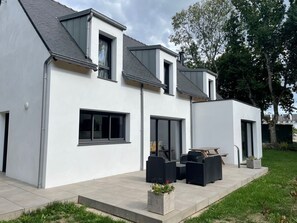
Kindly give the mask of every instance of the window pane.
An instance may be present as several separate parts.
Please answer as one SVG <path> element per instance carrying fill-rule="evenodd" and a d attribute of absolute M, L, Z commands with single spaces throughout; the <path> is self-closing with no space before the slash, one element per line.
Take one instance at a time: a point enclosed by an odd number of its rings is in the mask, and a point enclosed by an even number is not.
<path fill-rule="evenodd" d="M 94 115 L 94 139 L 108 139 L 109 137 L 109 117 L 106 115 L 96 115 L 98 114 Z"/>
<path fill-rule="evenodd" d="M 124 138 L 124 117 L 122 116 L 111 116 L 111 138 Z"/>
<path fill-rule="evenodd" d="M 99 67 L 98 76 L 99 77 L 107 79 L 111 79 L 110 71 L 106 69 L 100 68 Z"/>
<path fill-rule="evenodd" d="M 167 120 L 158 120 L 158 127 L 157 125 L 158 131 L 158 156 L 160 156 L 166 159 L 166 160 L 170 160 L 169 141 L 169 121 Z"/>
<path fill-rule="evenodd" d="M 157 141 L 156 136 L 156 121 L 155 119 L 151 119 L 150 122 L 150 153 L 151 155 L 155 155 L 157 151 L 156 150 L 156 139 Z"/>
<path fill-rule="evenodd" d="M 171 160 L 178 160 L 180 159 L 181 149 L 181 138 L 180 140 L 181 130 L 180 121 L 171 121 L 170 124 L 170 136 L 171 154 Z"/>
<path fill-rule="evenodd" d="M 91 139 L 92 125 L 92 115 L 90 114 L 85 113 L 81 112 L 80 114 L 80 118 L 79 133 L 79 139 Z"/>
<path fill-rule="evenodd" d="M 165 84 L 167 85 L 165 91 L 165 93 L 169 94 L 170 85 L 169 78 L 169 69 L 170 65 L 166 63 L 164 63 L 164 84 Z"/>
<path fill-rule="evenodd" d="M 102 39 L 99 39 L 99 65 L 103 65 L 104 66 L 109 67 L 109 49 L 110 51 L 109 47 L 109 43 L 106 41 Z"/>

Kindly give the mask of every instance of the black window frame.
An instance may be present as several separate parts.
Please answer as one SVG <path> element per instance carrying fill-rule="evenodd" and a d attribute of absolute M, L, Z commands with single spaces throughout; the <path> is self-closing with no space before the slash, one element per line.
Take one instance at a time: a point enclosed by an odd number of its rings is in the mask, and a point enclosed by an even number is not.
<path fill-rule="evenodd" d="M 109 38 L 103 35 L 99 34 L 98 54 L 98 78 L 110 80 L 112 80 L 112 47 L 112 39 Z M 99 59 L 100 45 L 100 40 L 106 42 L 108 47 L 107 55 L 108 61 L 108 66 L 105 66 L 99 63 Z M 102 76 L 100 76 L 100 70 L 103 70 L 108 71 L 108 76 L 107 78 Z"/>
<path fill-rule="evenodd" d="M 166 88 L 164 90 L 164 94 L 170 94 L 170 65 L 172 65 L 166 62 L 164 62 L 164 83 L 166 86 Z"/>
<path fill-rule="evenodd" d="M 122 113 L 107 112 L 97 111 L 87 110 L 81 109 L 79 113 L 79 144 L 109 144 L 122 143 L 126 143 L 126 114 Z M 104 138 L 96 138 L 95 135 L 95 118 L 96 114 L 98 116 L 103 116 L 108 117 L 108 137 Z M 91 115 L 91 123 L 89 123 L 89 124 L 91 128 L 91 133 L 90 138 L 84 138 L 86 139 L 81 138 L 81 117 L 84 113 L 85 114 Z M 116 117 L 117 118 L 121 118 L 123 121 L 121 128 L 116 130 L 121 134 L 122 137 L 116 138 L 112 138 L 112 135 L 111 137 L 113 127 L 112 126 L 111 119 Z"/>

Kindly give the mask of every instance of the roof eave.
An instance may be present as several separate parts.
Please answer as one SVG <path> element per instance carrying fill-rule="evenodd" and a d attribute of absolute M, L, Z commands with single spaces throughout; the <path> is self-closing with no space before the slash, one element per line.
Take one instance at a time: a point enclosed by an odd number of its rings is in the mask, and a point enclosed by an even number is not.
<path fill-rule="evenodd" d="M 176 88 L 179 93 L 193 97 L 206 100 L 210 100 L 209 99 L 208 97 L 202 97 L 195 94 L 189 93 L 191 92 L 184 91 L 184 90 L 179 88 L 178 86 L 177 88 Z"/>
<path fill-rule="evenodd" d="M 127 27 L 112 19 L 106 16 L 91 8 L 82 11 L 73 13 L 68 15 L 63 16 L 58 18 L 61 22 L 63 21 L 72 19 L 88 15 L 92 13 L 93 13 L 93 17 L 94 16 L 99 19 L 100 19 L 105 22 L 123 31 L 127 29 Z"/>
<path fill-rule="evenodd" d="M 88 63 L 88 62 L 83 61 L 68 57 L 66 57 L 66 56 L 51 52 L 51 56 L 52 55 L 54 59 L 63 61 L 68 63 L 77 65 L 88 69 L 92 69 L 92 70 L 96 71 L 98 70 L 98 66 L 95 64 L 91 62 Z"/>
<path fill-rule="evenodd" d="M 138 82 L 144 84 L 159 88 L 166 88 L 166 85 L 165 85 L 161 83 L 152 82 L 150 81 L 139 78 L 136 77 L 128 74 L 123 71 L 122 73 L 124 78 L 124 79 Z"/>

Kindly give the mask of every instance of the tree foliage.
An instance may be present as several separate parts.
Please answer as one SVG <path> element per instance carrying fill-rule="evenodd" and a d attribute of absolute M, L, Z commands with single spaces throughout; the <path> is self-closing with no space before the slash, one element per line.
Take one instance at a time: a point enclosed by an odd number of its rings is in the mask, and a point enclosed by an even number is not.
<path fill-rule="evenodd" d="M 180 46 L 187 57 L 187 66 L 192 67 L 203 66 L 216 71 L 219 75 L 219 92 L 223 97 L 238 99 L 260 107 L 263 112 L 272 104 L 274 116 L 270 123 L 272 142 L 276 142 L 275 126 L 279 115 L 279 107 L 288 112 L 294 111 L 292 90 L 297 91 L 297 0 L 289 0 L 291 4 L 287 5 L 281 0 L 203 0 L 176 14 L 172 20 L 174 34 L 170 36 L 171 41 Z"/>
<path fill-rule="evenodd" d="M 272 143 L 276 143 L 276 139 L 275 124 L 277 123 L 279 115 L 279 110 L 278 106 L 280 105 L 285 109 L 290 110 L 293 100 L 291 90 L 292 85 L 290 85 L 292 74 L 288 68 L 288 51 L 286 47 L 286 41 L 284 37 L 286 35 L 284 23 L 286 20 L 286 6 L 282 0 L 232 0 L 232 2 L 240 19 L 246 30 L 247 44 L 248 48 L 255 58 L 257 57 L 264 62 L 265 71 L 267 78 L 268 90 L 266 93 L 270 97 L 273 108 L 274 114 L 273 118 L 270 123 L 271 137 Z"/>
<path fill-rule="evenodd" d="M 223 52 L 225 41 L 225 34 L 223 30 L 224 25 L 228 18 L 229 13 L 231 9 L 231 5 L 229 0 L 203 0 L 191 5 L 187 10 L 183 10 L 175 15 L 172 19 L 174 34 L 170 36 L 170 40 L 180 47 L 185 53 L 187 60 L 187 65 L 192 68 L 204 66 L 213 67 L 218 71 L 216 67 L 216 57 Z"/>

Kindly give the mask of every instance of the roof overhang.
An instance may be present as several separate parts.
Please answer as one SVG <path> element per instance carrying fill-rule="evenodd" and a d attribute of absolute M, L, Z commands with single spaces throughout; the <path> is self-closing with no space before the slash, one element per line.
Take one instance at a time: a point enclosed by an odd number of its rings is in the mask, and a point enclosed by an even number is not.
<path fill-rule="evenodd" d="M 153 82 L 145 79 L 139 78 L 133 75 L 127 74 L 127 73 L 123 71 L 122 73 L 125 80 L 134 81 L 139 83 L 148 85 L 159 88 L 166 88 L 166 85 L 165 85 L 160 82 L 161 83 L 155 82 Z"/>
<path fill-rule="evenodd" d="M 91 8 L 82 11 L 67 15 L 58 18 L 61 22 L 63 21 L 70 20 L 76 18 L 85 16 L 91 14 L 95 17 L 117 28 L 123 31 L 127 29 L 127 27 L 108 17 Z"/>
<path fill-rule="evenodd" d="M 178 54 L 167 48 L 161 45 L 152 45 L 148 46 L 144 46 L 132 47 L 128 47 L 129 50 L 132 51 L 150 50 L 154 50 L 158 49 L 161 50 L 170 55 L 176 57 L 178 56 Z"/>
<path fill-rule="evenodd" d="M 86 61 L 77 60 L 73 58 L 67 57 L 63 55 L 60 55 L 56 53 L 51 52 L 51 56 L 52 55 L 54 59 L 59 60 L 72 64 L 78 65 L 88 69 L 92 69 L 92 70 L 96 71 L 98 70 L 98 66 L 95 64 L 91 62 L 90 63 L 84 62 Z"/>

